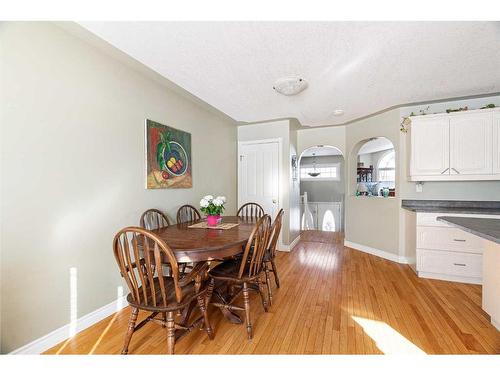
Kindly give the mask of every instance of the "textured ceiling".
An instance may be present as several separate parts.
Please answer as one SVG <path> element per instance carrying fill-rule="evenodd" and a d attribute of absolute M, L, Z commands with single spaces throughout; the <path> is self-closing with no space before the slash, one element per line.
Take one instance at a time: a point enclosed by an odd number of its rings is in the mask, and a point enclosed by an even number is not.
<path fill-rule="evenodd" d="M 331 125 L 344 123 L 396 105 L 466 96 L 500 92 L 500 23 L 496 22 L 80 22 L 82 26 L 193 94 L 238 121 L 253 122 L 284 118 L 297 118 L 303 126 Z M 296 96 L 287 97 L 277 94 L 272 88 L 275 79 L 291 75 L 303 77 L 309 84 L 309 88 Z M 344 109 L 344 116 L 333 116 L 334 109 Z"/>

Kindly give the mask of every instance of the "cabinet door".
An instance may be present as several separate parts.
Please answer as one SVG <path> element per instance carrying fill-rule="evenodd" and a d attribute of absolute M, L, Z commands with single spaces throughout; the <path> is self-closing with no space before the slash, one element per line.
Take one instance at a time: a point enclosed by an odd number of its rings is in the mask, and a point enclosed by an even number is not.
<path fill-rule="evenodd" d="M 492 113 L 474 113 L 450 116 L 450 170 L 451 175 L 469 175 L 492 174 Z"/>
<path fill-rule="evenodd" d="M 424 116 L 412 119 L 411 132 L 411 155 L 410 174 L 412 178 L 419 176 L 426 176 L 449 175 L 449 121 L 448 117 L 428 118 Z"/>
<path fill-rule="evenodd" d="M 500 113 L 494 111 L 493 116 L 493 123 L 492 125 L 493 129 L 492 133 L 493 133 L 493 174 L 500 174 Z"/>

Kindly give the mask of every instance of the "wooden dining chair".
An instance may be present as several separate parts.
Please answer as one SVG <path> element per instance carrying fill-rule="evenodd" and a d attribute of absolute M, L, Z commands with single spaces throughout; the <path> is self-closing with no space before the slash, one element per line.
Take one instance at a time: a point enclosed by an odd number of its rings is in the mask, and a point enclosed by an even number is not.
<path fill-rule="evenodd" d="M 284 210 L 280 209 L 271 227 L 270 232 L 268 243 L 264 257 L 264 269 L 266 277 L 266 282 L 268 290 L 269 305 L 272 305 L 272 292 L 269 274 L 271 269 L 272 270 L 277 288 L 281 287 L 279 279 L 276 265 L 275 261 L 277 244 L 281 230 L 282 226 L 282 218 L 284 214 Z"/>
<path fill-rule="evenodd" d="M 247 219 L 259 219 L 265 215 L 264 210 L 259 204 L 252 202 L 248 202 L 250 203 L 246 203 L 240 207 L 237 213 L 237 216 Z"/>
<path fill-rule="evenodd" d="M 243 255 L 240 259 L 233 259 L 222 262 L 209 271 L 210 281 L 207 294 L 207 300 L 210 300 L 215 287 L 216 281 L 219 282 L 221 288 L 226 288 L 234 291 L 235 287 L 240 287 L 238 291 L 229 296 L 227 301 L 220 293 L 218 296 L 221 303 L 215 302 L 212 304 L 218 307 L 230 310 L 245 311 L 245 317 L 248 339 L 253 338 L 253 331 L 250 313 L 250 306 L 249 291 L 256 290 L 260 294 L 264 310 L 268 312 L 268 302 L 265 294 L 264 285 L 266 284 L 263 266 L 263 260 L 266 249 L 271 223 L 270 217 L 264 214 L 257 222 L 253 230 L 245 247 Z M 243 296 L 244 307 L 236 306 L 234 302 L 242 292 Z"/>
<path fill-rule="evenodd" d="M 152 232 L 138 227 L 127 227 L 118 232 L 114 238 L 113 245 L 113 250 L 121 275 L 125 280 L 130 292 L 127 296 L 127 300 L 132 309 L 122 351 L 122 354 L 127 354 L 129 345 L 133 334 L 148 322 L 153 321 L 167 328 L 167 345 L 168 353 L 174 354 L 175 336 L 177 330 L 183 330 L 187 333 L 203 322 L 205 330 L 211 340 L 214 336 L 209 321 L 206 305 L 206 289 L 201 287 L 200 283 L 195 283 L 196 272 L 192 272 L 180 279 L 178 266 L 175 256 L 170 248 L 162 239 Z M 174 321 L 175 313 L 189 308 L 196 303 L 202 315 L 201 319 L 188 326 L 183 322 L 179 324 Z M 163 268 L 155 265 L 168 261 L 171 271 L 171 275 L 167 276 L 163 273 Z M 151 313 L 148 317 L 136 325 L 139 310 L 147 311 Z M 156 318 L 157 314 L 161 314 L 161 318 Z M 199 272 L 207 272 L 200 269 Z"/>
<path fill-rule="evenodd" d="M 177 222 L 178 224 L 188 222 L 192 222 L 201 219 L 201 215 L 199 211 L 194 207 L 188 204 L 187 204 L 180 207 L 177 212 Z"/>
<path fill-rule="evenodd" d="M 157 209 L 148 209 L 141 215 L 140 220 L 140 226 L 148 230 L 153 230 L 168 226 L 170 225 L 169 221 L 167 217 L 164 213 Z"/>

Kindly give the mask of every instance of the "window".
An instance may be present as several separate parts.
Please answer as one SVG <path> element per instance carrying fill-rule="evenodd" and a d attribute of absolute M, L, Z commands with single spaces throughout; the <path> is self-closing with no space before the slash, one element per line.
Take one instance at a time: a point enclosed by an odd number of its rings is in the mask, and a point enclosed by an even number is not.
<path fill-rule="evenodd" d="M 378 168 L 377 172 L 379 181 L 383 181 L 394 182 L 395 180 L 395 152 L 396 151 L 392 150 L 384 155 L 380 160 L 378 164 Z"/>
<path fill-rule="evenodd" d="M 338 162 L 337 164 L 325 165 L 326 164 L 317 165 L 315 169 L 313 165 L 305 165 L 301 166 L 300 170 L 300 174 L 301 180 L 340 180 L 340 170 Z M 315 177 L 308 174 L 316 171 L 319 175 Z"/>

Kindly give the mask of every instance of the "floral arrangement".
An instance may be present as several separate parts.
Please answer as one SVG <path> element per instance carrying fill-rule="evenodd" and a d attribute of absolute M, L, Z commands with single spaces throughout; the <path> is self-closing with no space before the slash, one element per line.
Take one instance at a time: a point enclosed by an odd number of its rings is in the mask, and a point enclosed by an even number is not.
<path fill-rule="evenodd" d="M 200 200 L 201 211 L 207 215 L 214 216 L 218 216 L 222 214 L 224 210 L 224 205 L 226 202 L 226 197 L 222 196 L 218 196 L 215 198 L 211 195 L 207 195 Z"/>

